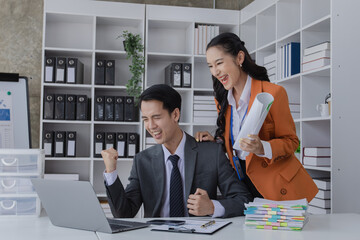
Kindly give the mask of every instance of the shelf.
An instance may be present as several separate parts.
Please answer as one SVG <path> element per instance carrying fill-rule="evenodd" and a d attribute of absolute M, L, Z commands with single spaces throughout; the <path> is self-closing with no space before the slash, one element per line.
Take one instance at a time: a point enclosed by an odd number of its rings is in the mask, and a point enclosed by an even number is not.
<path fill-rule="evenodd" d="M 313 170 L 322 171 L 331 172 L 331 167 L 319 167 L 315 166 L 303 165 L 305 169 L 309 169 Z"/>
<path fill-rule="evenodd" d="M 120 121 L 122 122 L 118 121 L 94 121 L 94 124 L 97 125 L 133 125 L 137 126 L 140 125 L 140 122 L 124 122 Z"/>
<path fill-rule="evenodd" d="M 53 55 L 61 53 L 62 54 L 61 56 L 67 55 L 71 56 L 86 57 L 91 57 L 93 50 L 91 49 L 70 48 L 65 48 L 49 47 L 45 47 L 44 49 L 46 54 Z"/>
<path fill-rule="evenodd" d="M 328 65 L 320 68 L 305 72 L 301 73 L 303 77 L 304 76 L 315 76 L 326 77 L 330 77 L 330 73 L 331 65 Z"/>
<path fill-rule="evenodd" d="M 118 158 L 117 160 L 118 162 L 122 162 L 133 161 L 133 158 Z M 93 158 L 94 161 L 98 162 L 102 162 L 105 161 L 101 158 Z"/>
<path fill-rule="evenodd" d="M 125 86 L 109 85 L 94 85 L 95 90 L 102 90 L 100 89 L 109 90 L 126 90 L 126 87 Z"/>
<path fill-rule="evenodd" d="M 153 52 L 149 52 L 147 53 L 148 61 L 172 61 L 172 62 L 177 61 L 186 62 L 190 60 L 188 59 L 192 57 L 192 55 L 190 54 L 185 54 L 167 53 Z"/>
<path fill-rule="evenodd" d="M 331 120 L 331 116 L 327 117 L 316 117 L 302 118 L 301 121 L 306 122 L 322 121 L 327 121 Z"/>
<path fill-rule="evenodd" d="M 48 161 L 75 161 L 73 160 L 80 161 L 89 161 L 92 159 L 89 157 L 45 157 L 45 160 Z"/>
<path fill-rule="evenodd" d="M 63 88 L 65 89 L 70 88 L 74 88 L 78 89 L 91 90 L 92 85 L 88 84 L 68 84 L 52 83 L 43 83 L 44 87 L 49 88 L 58 88 L 56 89 Z"/>
<path fill-rule="evenodd" d="M 90 120 L 86 121 L 74 120 L 56 120 L 46 119 L 42 119 L 43 124 L 44 123 L 59 124 L 89 124 L 90 126 L 91 122 Z"/>

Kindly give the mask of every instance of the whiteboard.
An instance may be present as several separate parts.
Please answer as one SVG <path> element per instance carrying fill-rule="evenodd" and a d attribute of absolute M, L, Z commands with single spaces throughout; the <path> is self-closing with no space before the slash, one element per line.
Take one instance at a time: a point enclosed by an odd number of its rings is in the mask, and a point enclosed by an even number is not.
<path fill-rule="evenodd" d="M 19 77 L 19 81 L 4 81 L 0 76 L 0 148 L 20 148 L 24 149 L 31 148 L 30 122 L 29 115 L 28 90 L 28 82 L 26 77 Z"/>

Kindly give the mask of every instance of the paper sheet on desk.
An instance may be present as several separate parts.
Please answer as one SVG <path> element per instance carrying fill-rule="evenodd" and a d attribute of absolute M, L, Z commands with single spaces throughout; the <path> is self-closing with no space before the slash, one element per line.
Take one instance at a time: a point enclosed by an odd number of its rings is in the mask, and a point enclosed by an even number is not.
<path fill-rule="evenodd" d="M 257 95 L 248 114 L 237 138 L 233 145 L 233 149 L 241 150 L 239 140 L 240 142 L 240 138 L 247 138 L 248 134 L 253 134 L 257 135 L 259 132 L 267 115 L 274 100 L 273 96 L 268 93 L 265 92 L 257 94 Z M 250 153 L 248 152 L 242 151 L 240 158 L 243 159 Z"/>
<path fill-rule="evenodd" d="M 204 228 L 200 226 L 210 221 L 186 220 L 185 224 L 174 227 L 169 227 L 174 229 L 170 230 L 168 225 L 163 225 L 155 226 L 151 229 L 154 231 L 160 231 L 181 232 L 189 232 L 185 230 L 194 230 L 190 233 L 210 234 L 211 234 L 224 227 L 230 224 L 232 222 L 228 221 L 221 221 L 215 220 L 215 223 L 211 225 Z"/>

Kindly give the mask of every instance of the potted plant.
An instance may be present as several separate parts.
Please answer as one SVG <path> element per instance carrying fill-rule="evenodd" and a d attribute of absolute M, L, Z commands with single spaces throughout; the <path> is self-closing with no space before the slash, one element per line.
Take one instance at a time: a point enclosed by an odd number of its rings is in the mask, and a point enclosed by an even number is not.
<path fill-rule="evenodd" d="M 143 54 L 144 48 L 140 34 L 134 34 L 126 30 L 118 37 L 123 39 L 124 48 L 127 54 L 127 59 L 131 59 L 131 64 L 129 65 L 129 69 L 132 75 L 128 81 L 126 85 L 127 92 L 130 96 L 134 96 L 136 104 L 140 95 L 142 91 L 142 75 L 144 72 L 144 64 L 145 62 Z"/>

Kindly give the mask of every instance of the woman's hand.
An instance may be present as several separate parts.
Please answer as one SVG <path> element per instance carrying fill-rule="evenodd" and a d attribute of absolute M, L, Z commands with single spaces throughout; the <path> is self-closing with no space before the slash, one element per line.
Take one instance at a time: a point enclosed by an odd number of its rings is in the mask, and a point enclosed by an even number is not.
<path fill-rule="evenodd" d="M 195 137 L 197 142 L 208 141 L 214 141 L 214 137 L 207 131 L 199 131 L 201 132 L 197 132 L 195 135 Z"/>
<path fill-rule="evenodd" d="M 250 138 L 241 138 L 240 141 L 240 148 L 244 151 L 251 152 L 257 155 L 265 155 L 263 145 L 258 135 L 250 135 L 249 133 L 248 137 Z"/>

